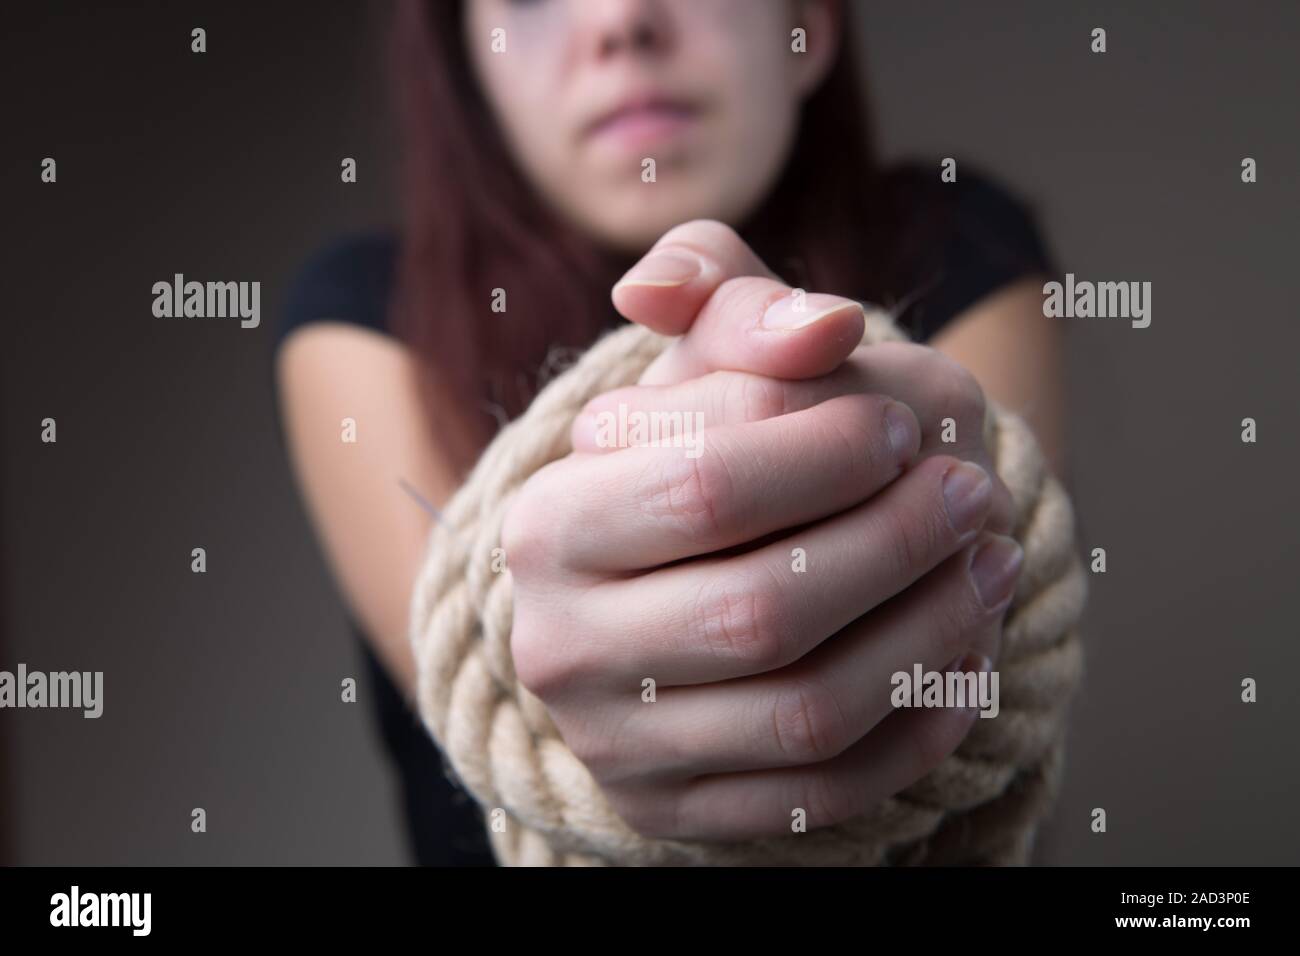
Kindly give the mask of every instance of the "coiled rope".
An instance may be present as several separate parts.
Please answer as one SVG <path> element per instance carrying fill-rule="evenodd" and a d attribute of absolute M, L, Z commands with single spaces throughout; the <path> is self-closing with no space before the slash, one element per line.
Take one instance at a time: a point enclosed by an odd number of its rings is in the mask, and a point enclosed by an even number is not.
<path fill-rule="evenodd" d="M 533 472 L 568 453 L 570 425 L 589 398 L 635 381 L 671 340 L 632 324 L 604 337 L 540 393 L 524 414 L 499 432 L 433 529 L 412 600 L 411 635 L 418 667 L 417 707 L 455 775 L 483 807 L 494 854 L 505 865 L 816 865 L 1007 864 L 1027 862 L 1036 828 L 1054 797 L 1063 762 L 1066 709 L 1083 667 L 1077 627 L 1087 593 L 1084 573 L 1075 545 L 1071 502 L 1049 471 L 1024 421 L 991 403 L 985 425 L 996 470 L 1011 492 L 1015 509 L 1015 537 L 1024 549 L 1023 571 L 1007 614 L 999 659 L 1000 713 L 995 719 L 978 720 L 960 747 L 923 779 L 844 824 L 754 841 L 723 843 L 648 839 L 632 831 L 608 806 L 597 783 L 560 737 L 541 702 L 517 682 L 510 655 L 512 596 L 509 568 L 501 568 L 500 529 L 513 494 Z M 869 311 L 864 344 L 907 339 L 882 312 Z"/>

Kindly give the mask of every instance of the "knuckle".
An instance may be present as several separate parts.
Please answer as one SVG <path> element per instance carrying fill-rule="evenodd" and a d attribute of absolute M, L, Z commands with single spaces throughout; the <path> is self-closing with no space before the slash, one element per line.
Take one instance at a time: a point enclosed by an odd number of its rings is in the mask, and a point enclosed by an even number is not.
<path fill-rule="evenodd" d="M 932 556 L 938 551 L 942 532 L 932 508 L 913 506 L 901 501 L 879 509 L 875 519 L 880 527 L 874 538 L 881 543 L 887 564 L 894 576 L 911 580 L 932 563 Z"/>
<path fill-rule="evenodd" d="M 753 670 L 760 672 L 773 669 L 783 663 L 780 618 L 775 597 L 765 590 L 728 580 L 707 585 L 699 600 L 699 612 L 695 617 L 698 630 L 696 639 L 711 650 L 719 659 L 732 664 L 740 663 Z"/>
<path fill-rule="evenodd" d="M 500 536 L 500 543 L 508 558 L 512 570 L 517 578 L 519 571 L 532 565 L 541 537 L 537 523 L 532 517 L 534 513 L 528 504 L 526 495 L 521 491 L 509 507 L 503 519 Z"/>
<path fill-rule="evenodd" d="M 780 416 L 786 412 L 786 398 L 784 385 L 772 379 L 750 375 L 731 376 L 728 386 L 731 392 L 729 404 L 737 408 L 744 422 L 757 422 Z"/>
<path fill-rule="evenodd" d="M 807 678 L 796 678 L 778 692 L 773 708 L 773 733 L 778 747 L 785 758 L 795 764 L 819 763 L 836 755 L 848 745 L 845 719 L 834 696 L 824 685 Z"/>
<path fill-rule="evenodd" d="M 558 616 L 552 611 L 537 611 L 548 606 L 544 602 L 521 601 L 516 607 L 509 637 L 510 656 L 516 678 L 521 686 L 550 706 L 572 697 L 574 689 L 604 684 L 609 667 L 594 650 L 594 642 L 570 640 L 573 623 L 565 616 Z"/>
<path fill-rule="evenodd" d="M 548 556 L 552 545 L 552 528 L 556 526 L 557 508 L 562 507 L 564 496 L 548 495 L 547 470 L 542 469 L 530 477 L 520 488 L 505 514 L 500 531 L 500 542 L 517 581 L 522 571 L 526 575 L 531 570 L 551 563 Z"/>
<path fill-rule="evenodd" d="M 592 733 L 582 731 L 575 733 L 571 733 L 565 736 L 565 743 L 577 758 L 584 764 L 595 780 L 603 785 L 621 775 L 627 764 L 626 750 L 614 744 L 610 735 L 598 732 Z"/>
<path fill-rule="evenodd" d="M 888 552 L 888 560 L 893 572 L 896 576 L 909 575 L 920 565 L 923 548 L 918 547 L 913 530 L 905 516 L 894 509 L 886 509 L 879 519 L 885 526 L 885 532 L 879 539 L 884 542 Z"/>
<path fill-rule="evenodd" d="M 730 495 L 730 479 L 721 463 L 717 454 L 691 458 L 673 458 L 657 480 L 657 484 L 643 505 L 655 520 L 665 521 L 692 540 L 717 537 L 722 527 L 722 510 Z"/>
<path fill-rule="evenodd" d="M 545 640 L 541 630 L 517 614 L 510 633 L 510 650 L 516 677 L 520 684 L 535 696 L 544 701 L 551 699 L 569 682 L 571 669 L 562 654 L 556 654 L 552 642 Z"/>
<path fill-rule="evenodd" d="M 893 454 L 883 449 L 887 441 L 881 425 L 886 399 L 878 395 L 843 395 L 820 406 L 828 445 L 832 444 L 841 452 L 843 466 L 852 471 L 855 481 L 864 483 L 871 480 L 873 473 L 878 471 L 881 461 L 893 460 Z"/>
<path fill-rule="evenodd" d="M 644 837 L 652 839 L 670 839 L 680 835 L 677 817 L 677 801 L 669 795 L 654 793 L 642 788 L 605 787 L 604 792 L 611 809 L 633 831 Z"/>
<path fill-rule="evenodd" d="M 608 700 L 601 704 L 587 698 L 580 707 L 570 706 L 556 720 L 566 745 L 585 766 L 601 787 L 639 787 L 646 776 L 663 768 L 672 757 L 671 744 L 651 729 L 638 724 L 634 710 L 626 701 Z"/>
<path fill-rule="evenodd" d="M 535 637 L 536 631 L 527 625 L 522 615 L 516 612 L 510 634 L 510 650 L 516 678 L 528 691 L 543 699 L 554 681 L 554 670 L 548 657 L 541 650 L 541 642 Z"/>
<path fill-rule="evenodd" d="M 575 537 L 563 530 L 584 524 L 591 506 L 587 503 L 599 498 L 592 474 L 572 458 L 562 458 L 542 466 L 520 486 L 503 519 L 499 538 L 515 580 L 519 583 L 522 571 L 525 583 L 533 576 L 550 576 L 569 566 L 575 558 Z"/>
<path fill-rule="evenodd" d="M 633 711 L 626 702 L 611 701 L 603 706 L 583 707 L 581 716 L 573 718 L 581 723 L 574 733 L 577 747 L 567 734 L 565 740 L 603 788 L 637 782 L 664 765 L 672 750 L 661 737 L 643 727 L 640 731 Z"/>
<path fill-rule="evenodd" d="M 772 281 L 756 277 L 742 275 L 729 278 L 722 282 L 715 290 L 711 299 L 710 307 L 717 307 L 720 312 L 727 313 L 737 310 L 743 311 L 748 307 L 752 307 L 755 295 L 759 292 L 766 294 L 771 293 Z"/>

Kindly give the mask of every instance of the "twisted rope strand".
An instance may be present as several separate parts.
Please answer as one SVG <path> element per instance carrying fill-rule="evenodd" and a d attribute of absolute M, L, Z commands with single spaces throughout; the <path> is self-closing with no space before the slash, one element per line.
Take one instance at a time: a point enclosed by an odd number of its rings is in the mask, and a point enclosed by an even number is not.
<path fill-rule="evenodd" d="M 951 863 L 1007 864 L 1027 862 L 1037 827 L 1056 793 L 1063 761 L 1066 707 L 1082 673 L 1082 647 L 1076 629 L 1086 596 L 1084 571 L 1075 547 L 1073 512 L 1068 496 L 1049 472 L 1025 422 L 993 404 L 984 424 L 997 471 L 1013 496 L 1016 538 L 1025 551 L 1023 571 L 1006 618 L 1000 660 L 1000 715 L 978 720 L 960 747 L 922 780 L 841 825 L 761 840 L 727 843 L 648 839 L 634 832 L 611 810 L 590 773 L 564 743 L 541 702 L 516 681 L 509 645 L 513 608 L 510 572 L 492 565 L 504 517 L 518 489 L 533 472 L 569 453 L 569 429 L 581 406 L 601 392 L 633 383 L 670 341 L 637 325 L 607 335 L 540 393 L 522 417 L 504 428 L 490 444 L 432 532 L 412 598 L 411 633 L 418 669 L 417 704 L 421 718 L 464 785 L 484 808 L 504 808 L 506 826 L 489 832 L 493 852 L 502 864 L 536 866 L 625 865 L 908 865 Z M 908 340 L 883 312 L 869 311 L 864 344 Z"/>

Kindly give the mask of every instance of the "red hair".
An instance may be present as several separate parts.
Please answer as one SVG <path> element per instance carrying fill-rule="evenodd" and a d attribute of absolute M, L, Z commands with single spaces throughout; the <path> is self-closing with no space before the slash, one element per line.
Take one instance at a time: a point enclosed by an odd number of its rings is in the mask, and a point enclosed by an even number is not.
<path fill-rule="evenodd" d="M 393 326 L 414 349 L 430 361 L 433 373 L 424 384 L 437 438 L 459 469 L 467 469 L 496 428 L 492 406 L 513 419 L 528 405 L 555 347 L 584 349 L 618 318 L 608 298 L 611 286 L 635 260 L 606 252 L 548 212 L 512 158 L 473 75 L 463 40 L 463 3 L 446 0 L 398 0 L 393 23 L 393 66 L 402 136 L 401 199 L 405 216 L 396 268 Z M 908 252 L 894 238 L 895 209 L 878 166 L 853 45 L 845 41 L 819 87 L 804 103 L 792 154 L 767 200 L 737 231 L 772 269 L 793 285 L 883 303 L 891 293 L 891 273 Z M 508 313 L 491 312 L 493 289 L 507 289 Z M 847 18 L 840 33 L 851 34 Z"/>

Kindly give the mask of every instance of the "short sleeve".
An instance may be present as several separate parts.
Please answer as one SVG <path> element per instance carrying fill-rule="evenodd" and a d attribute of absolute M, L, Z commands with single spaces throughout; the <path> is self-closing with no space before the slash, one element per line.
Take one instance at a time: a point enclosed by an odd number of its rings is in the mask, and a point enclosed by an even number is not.
<path fill-rule="evenodd" d="M 923 174 L 929 181 L 912 193 L 922 199 L 915 214 L 927 220 L 929 238 L 907 272 L 910 287 L 902 298 L 908 303 L 899 321 L 919 342 L 929 340 L 954 318 L 996 290 L 1026 276 L 1054 274 L 1056 268 L 1034 213 L 1026 204 L 989 177 L 964 167 L 956 183 L 941 183 L 938 164 Z M 914 169 L 907 174 L 914 177 L 923 173 Z"/>
<path fill-rule="evenodd" d="M 313 321 L 330 320 L 354 323 L 380 331 L 388 331 L 388 309 L 391 293 L 396 253 L 395 239 L 386 233 L 350 235 L 334 240 L 308 257 L 290 282 L 286 294 L 283 314 L 277 329 L 277 343 L 295 329 Z"/>

